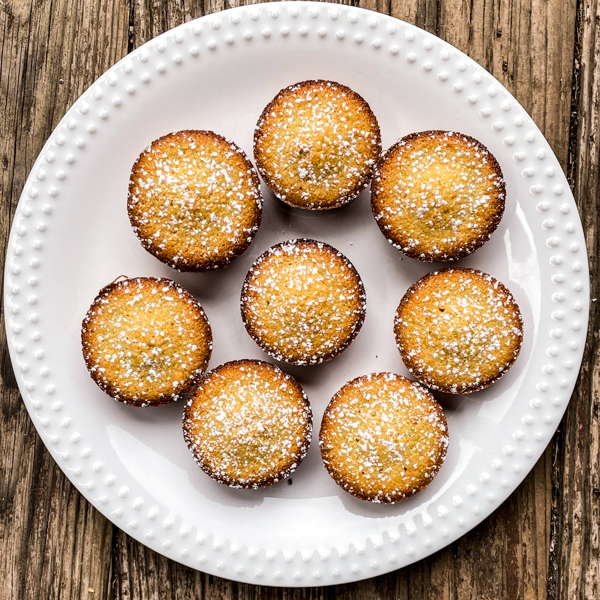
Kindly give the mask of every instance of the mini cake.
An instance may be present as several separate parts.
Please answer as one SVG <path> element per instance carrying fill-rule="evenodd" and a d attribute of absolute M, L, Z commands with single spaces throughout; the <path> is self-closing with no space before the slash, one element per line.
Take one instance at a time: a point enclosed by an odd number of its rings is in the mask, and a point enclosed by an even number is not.
<path fill-rule="evenodd" d="M 215 480 L 235 488 L 258 488 L 273 484 L 292 473 L 304 458 L 310 445 L 312 429 L 312 414 L 307 397 L 295 379 L 272 364 L 256 360 L 241 360 L 227 363 L 206 374 L 192 393 L 185 409 L 183 420 L 184 438 L 201 469 Z"/>
<path fill-rule="evenodd" d="M 323 461 L 331 477 L 346 491 L 364 500 L 379 503 L 394 503 L 405 499 L 427 487 L 439 471 L 445 459 L 449 439 L 446 419 L 441 407 L 430 393 L 420 385 L 401 376 L 390 373 L 378 373 L 355 378 L 335 394 L 326 409 L 320 431 L 320 445 Z"/>
<path fill-rule="evenodd" d="M 83 355 L 92 379 L 108 394 L 120 402 L 136 406 L 158 406 L 175 400 L 186 393 L 206 368 L 212 351 L 212 333 L 206 314 L 198 302 L 185 290 L 171 280 L 145 277 L 115 281 L 103 288 L 95 299 L 83 321 L 82 330 Z"/>
<path fill-rule="evenodd" d="M 128 211 L 131 224 L 143 247 L 161 261 L 180 271 L 205 271 L 225 266 L 246 250 L 255 236 L 261 220 L 262 200 L 258 176 L 244 152 L 232 142 L 213 132 L 188 130 L 166 135 L 154 141 L 140 156 L 133 166 L 129 184 Z"/>
<path fill-rule="evenodd" d="M 258 170 L 267 185 L 278 198 L 295 207 L 316 210 L 336 208 L 352 200 L 370 181 L 373 168 L 381 152 L 381 139 L 378 123 L 368 104 L 361 96 L 347 87 L 335 82 L 318 80 L 301 82 L 284 89 L 265 108 L 257 124 L 254 137 L 254 155 Z"/>
<path fill-rule="evenodd" d="M 314 365 L 333 358 L 344 350 L 353 340 L 362 326 L 366 309 L 366 298 L 363 284 L 355 268 L 345 256 L 327 244 L 313 240 L 300 239 L 286 241 L 270 248 L 257 259 L 248 273 L 242 289 L 241 308 L 243 321 L 249 334 L 264 351 L 276 359 L 297 365 Z"/>
<path fill-rule="evenodd" d="M 456 394 L 465 394 L 481 390 L 499 379 L 513 365 L 519 354 L 523 339 L 523 320 L 518 306 L 509 290 L 491 276 L 475 269 L 453 268 L 428 274 L 411 286 L 402 299 L 396 313 L 394 328 L 398 348 L 405 365 L 418 380 L 436 390 Z"/>
<path fill-rule="evenodd" d="M 388 150 L 377 164 L 372 185 L 372 210 L 381 231 L 391 244 L 409 257 L 427 262 L 456 260 L 473 252 L 487 241 L 496 229 L 503 215 L 505 202 L 505 185 L 500 167 L 493 155 L 478 141 L 464 134 L 445 131 L 426 131 L 405 136 Z"/>

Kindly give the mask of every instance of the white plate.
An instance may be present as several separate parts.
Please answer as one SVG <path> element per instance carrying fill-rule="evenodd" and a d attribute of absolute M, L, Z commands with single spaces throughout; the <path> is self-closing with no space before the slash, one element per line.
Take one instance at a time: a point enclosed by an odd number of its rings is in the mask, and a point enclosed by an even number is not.
<path fill-rule="evenodd" d="M 234 580 L 271 585 L 306 586 L 347 582 L 384 573 L 423 558 L 463 535 L 497 508 L 520 483 L 550 441 L 569 400 L 580 366 L 588 317 L 589 277 L 582 227 L 567 182 L 546 140 L 519 104 L 494 78 L 462 53 L 428 33 L 384 15 L 344 6 L 300 2 L 257 5 L 218 13 L 181 26 L 144 45 L 109 70 L 76 102 L 50 137 L 25 185 L 9 240 L 5 284 L 5 304 L 11 356 L 25 404 L 51 454 L 82 494 L 119 527 L 157 552 L 196 568 Z M 88 376 L 80 351 L 80 322 L 99 289 L 122 274 L 172 277 L 195 294 L 207 311 L 216 338 L 211 368 L 231 359 L 265 357 L 244 331 L 238 307 L 241 284 L 252 261 L 273 243 L 299 235 L 327 241 L 347 255 L 365 280 L 368 306 L 366 322 L 354 344 L 334 361 L 315 367 L 283 368 L 297 377 L 308 393 L 314 411 L 316 433 L 327 401 L 347 380 L 374 371 L 406 372 L 393 342 L 392 323 L 396 306 L 407 287 L 435 267 L 405 258 L 386 243 L 371 215 L 368 191 L 346 207 L 328 213 L 295 211 L 266 194 L 263 223 L 251 248 L 228 269 L 206 274 L 178 274 L 144 252 L 127 221 L 126 198 L 130 168 L 141 150 L 159 135 L 186 128 L 212 129 L 231 138 L 251 156 L 253 128 L 262 109 L 282 87 L 309 78 L 331 79 L 346 84 L 364 96 L 379 119 L 385 149 L 406 133 L 427 129 L 455 129 L 481 140 L 498 158 L 507 182 L 507 206 L 503 221 L 489 243 L 459 264 L 480 268 L 504 282 L 514 294 L 525 316 L 525 344 L 515 367 L 498 383 L 477 395 L 442 398 L 452 439 L 446 461 L 436 480 L 423 492 L 395 506 L 374 505 L 355 499 L 336 486 L 322 466 L 317 441 L 292 479 L 260 491 L 235 491 L 212 481 L 197 468 L 180 434 L 182 403 L 146 410 L 122 406 L 103 394 Z"/>

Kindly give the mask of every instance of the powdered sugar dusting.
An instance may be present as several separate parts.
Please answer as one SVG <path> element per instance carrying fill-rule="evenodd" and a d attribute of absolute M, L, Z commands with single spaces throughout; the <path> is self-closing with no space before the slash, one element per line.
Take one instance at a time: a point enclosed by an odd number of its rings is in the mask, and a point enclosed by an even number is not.
<path fill-rule="evenodd" d="M 208 320 L 202 308 L 188 292 L 171 280 L 140 277 L 118 281 L 103 288 L 87 313 L 82 325 L 82 341 L 84 357 L 92 377 L 102 389 L 121 402 L 138 406 L 163 404 L 177 399 L 187 391 L 207 366 L 212 348 L 212 336 Z"/>
<path fill-rule="evenodd" d="M 501 170 L 495 158 L 480 142 L 466 135 L 448 131 L 427 131 L 406 136 L 388 150 L 377 165 L 372 186 L 372 206 L 375 217 L 382 232 L 397 249 L 416 259 L 427 261 L 439 261 L 454 260 L 470 254 L 488 240 L 500 221 L 504 210 L 505 186 Z"/>
<path fill-rule="evenodd" d="M 457 268 L 437 271 L 426 276 L 411 286 L 401 301 L 396 314 L 395 329 L 397 345 L 407 368 L 421 381 L 434 389 L 454 393 L 469 393 L 486 387 L 502 376 L 512 365 L 519 354 L 523 338 L 523 322 L 519 308 L 510 292 L 492 276 L 473 269 Z"/>
<path fill-rule="evenodd" d="M 444 461 L 449 441 L 446 419 L 440 406 L 425 388 L 401 376 L 390 373 L 376 373 L 355 379 L 344 386 L 332 399 L 325 412 L 320 434 L 320 444 L 323 460 L 331 476 L 347 491 L 363 499 L 379 503 L 391 503 L 401 501 L 426 487 L 439 471 Z"/>
<path fill-rule="evenodd" d="M 243 488 L 256 488 L 275 483 L 293 472 L 304 458 L 310 445 L 312 428 L 312 415 L 307 397 L 296 380 L 273 365 L 260 361 L 244 360 L 227 363 L 208 373 L 202 380 L 190 398 L 184 416 L 184 437 L 200 467 L 213 478 L 232 487 Z"/>
<path fill-rule="evenodd" d="M 146 249 L 172 267 L 184 271 L 203 271 L 224 266 L 245 250 L 253 239 L 260 224 L 262 205 L 258 176 L 244 152 L 232 142 L 212 132 L 204 131 L 180 131 L 163 137 L 155 141 L 143 152 L 133 168 L 129 189 L 128 209 L 132 226 Z"/>
<path fill-rule="evenodd" d="M 248 273 L 242 290 L 241 303 L 242 316 L 248 332 L 263 350 L 278 360 L 300 365 L 316 364 L 332 358 L 345 349 L 358 333 L 364 320 L 366 308 L 366 298 L 363 284 L 354 267 L 344 255 L 327 244 L 313 240 L 301 239 L 287 241 L 272 247 L 259 257 Z"/>
<path fill-rule="evenodd" d="M 257 124 L 254 140 L 254 154 L 259 172 L 271 190 L 284 202 L 307 209 L 330 209 L 350 201 L 368 184 L 375 163 L 381 152 L 380 133 L 376 118 L 363 98 L 345 86 L 331 81 L 304 81 L 283 89 L 264 110 Z"/>

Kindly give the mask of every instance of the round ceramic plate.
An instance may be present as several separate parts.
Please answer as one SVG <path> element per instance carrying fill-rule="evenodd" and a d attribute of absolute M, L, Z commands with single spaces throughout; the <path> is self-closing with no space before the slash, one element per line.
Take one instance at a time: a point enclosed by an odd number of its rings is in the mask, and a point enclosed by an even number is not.
<path fill-rule="evenodd" d="M 497 508 L 526 476 L 550 441 L 570 398 L 582 357 L 588 315 L 589 277 L 582 226 L 567 182 L 546 140 L 519 104 L 492 76 L 463 54 L 432 35 L 387 16 L 345 6 L 297 2 L 250 6 L 221 12 L 178 27 L 139 48 L 109 70 L 75 103 L 48 140 L 27 182 L 17 210 L 9 242 L 5 282 L 5 305 L 11 356 L 25 404 L 49 451 L 82 494 L 119 527 L 157 552 L 195 568 L 235 580 L 272 585 L 309 586 L 347 582 L 384 573 L 423 558 L 463 535 Z M 441 398 L 449 423 L 450 445 L 445 465 L 428 489 L 394 506 L 373 505 L 354 498 L 335 485 L 322 466 L 317 442 L 292 478 L 261 491 L 235 491 L 213 481 L 198 469 L 181 436 L 182 402 L 159 408 L 139 409 L 121 405 L 102 393 L 87 375 L 80 348 L 80 322 L 100 288 L 121 275 L 172 277 L 195 295 L 207 311 L 216 338 L 210 368 L 235 358 L 266 358 L 245 332 L 238 307 L 242 282 L 251 263 L 271 244 L 297 236 L 326 241 L 347 255 L 365 280 L 368 317 L 355 342 L 335 360 L 315 367 L 282 367 L 297 377 L 310 397 L 317 431 L 329 398 L 348 380 L 370 372 L 406 372 L 395 346 L 392 326 L 395 309 L 408 286 L 437 266 L 406 259 L 384 240 L 371 214 L 368 190 L 346 207 L 326 212 L 295 211 L 265 191 L 263 223 L 251 248 L 228 268 L 207 274 L 179 274 L 144 252 L 130 226 L 125 208 L 130 170 L 137 156 L 156 137 L 182 129 L 211 129 L 232 139 L 252 157 L 253 128 L 263 108 L 281 88 L 301 80 L 318 78 L 339 81 L 363 95 L 380 121 L 384 149 L 409 132 L 431 129 L 457 130 L 479 139 L 496 155 L 506 177 L 507 201 L 505 216 L 489 243 L 459 264 L 487 271 L 509 287 L 521 307 L 525 323 L 524 345 L 517 363 L 500 382 L 477 394 Z"/>

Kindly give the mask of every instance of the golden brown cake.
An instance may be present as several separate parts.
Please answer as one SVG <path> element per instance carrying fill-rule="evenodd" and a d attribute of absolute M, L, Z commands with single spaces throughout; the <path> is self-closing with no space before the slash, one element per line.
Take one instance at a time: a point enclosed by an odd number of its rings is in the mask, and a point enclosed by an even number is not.
<path fill-rule="evenodd" d="M 227 363 L 206 374 L 192 393 L 185 409 L 183 421 L 184 438 L 202 470 L 215 480 L 235 488 L 257 488 L 270 485 L 291 474 L 304 458 L 310 445 L 312 429 L 312 414 L 307 397 L 295 379 L 272 364 L 256 360 L 241 360 Z"/>
<path fill-rule="evenodd" d="M 358 195 L 370 181 L 373 168 L 381 152 L 381 139 L 378 123 L 369 106 L 363 98 L 346 86 L 331 81 L 313 80 L 298 83 L 282 90 L 265 108 L 257 124 L 254 137 L 254 155 L 258 170 L 267 185 L 275 195 L 288 204 L 301 208 L 316 210 L 335 208 L 348 202 Z"/>
<path fill-rule="evenodd" d="M 320 445 L 323 461 L 331 477 L 346 491 L 364 500 L 379 503 L 394 503 L 403 500 L 427 487 L 439 471 L 445 459 L 449 439 L 446 419 L 441 407 L 430 393 L 417 383 L 392 373 L 376 373 L 354 379 L 335 394 L 326 409 L 320 431 Z"/>
<path fill-rule="evenodd" d="M 327 244 L 313 240 L 300 239 L 286 241 L 270 248 L 257 259 L 248 273 L 242 289 L 241 302 L 242 317 L 248 333 L 263 350 L 276 359 L 297 365 L 314 365 L 333 358 L 345 349 L 353 340 L 362 326 L 366 309 L 366 298 L 363 284 L 355 268 L 345 256 Z"/>
<path fill-rule="evenodd" d="M 517 359 L 523 340 L 523 320 L 518 306 L 509 290 L 493 277 L 478 270 L 465 268 L 452 268 L 430 273 L 411 286 L 402 299 L 396 313 L 394 328 L 398 348 L 405 365 L 418 380 L 433 389 L 455 394 L 465 394 L 484 389 L 504 375 Z"/>
<path fill-rule="evenodd" d="M 212 333 L 206 314 L 198 302 L 185 290 L 171 280 L 145 277 L 115 281 L 103 288 L 95 299 L 83 321 L 82 330 L 83 355 L 91 377 L 105 392 L 120 402 L 136 406 L 158 406 L 175 400 L 186 393 L 207 367 L 212 349 Z"/>
<path fill-rule="evenodd" d="M 131 224 L 143 247 L 161 261 L 180 271 L 205 271 L 225 266 L 246 250 L 255 236 L 261 220 L 262 200 L 258 176 L 244 152 L 232 142 L 211 131 L 188 130 L 169 134 L 154 141 L 140 156 L 133 166 L 129 185 L 128 212 Z"/>
<path fill-rule="evenodd" d="M 382 232 L 391 244 L 409 257 L 427 262 L 456 260 L 473 252 L 487 241 L 496 229 L 503 215 L 505 200 L 505 185 L 501 169 L 494 156 L 478 141 L 464 134 L 446 131 L 426 131 L 405 136 L 385 153 L 377 164 L 371 188 L 373 213 Z"/>

